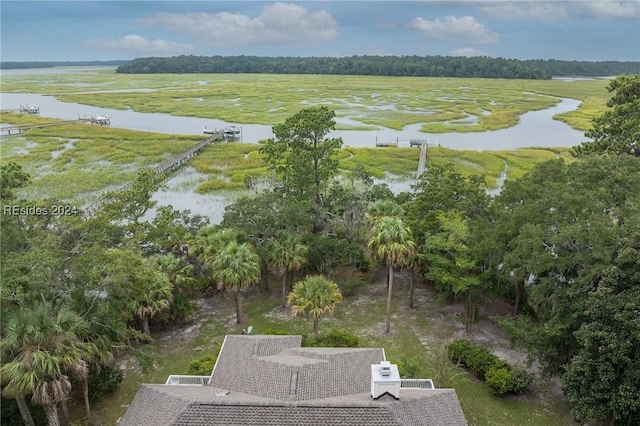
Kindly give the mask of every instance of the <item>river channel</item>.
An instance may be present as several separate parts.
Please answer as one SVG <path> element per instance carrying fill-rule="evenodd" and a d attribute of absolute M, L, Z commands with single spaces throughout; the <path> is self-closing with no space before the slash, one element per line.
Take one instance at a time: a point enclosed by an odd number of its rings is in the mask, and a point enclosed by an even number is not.
<path fill-rule="evenodd" d="M 506 129 L 491 131 L 467 133 L 449 133 L 427 134 L 420 132 L 420 124 L 407 125 L 400 131 L 384 128 L 376 130 L 339 130 L 332 132 L 331 137 L 341 137 L 346 146 L 359 147 L 375 147 L 376 141 L 399 141 L 399 146 L 408 145 L 410 139 L 429 139 L 431 144 L 458 150 L 505 150 L 529 147 L 570 147 L 578 145 L 585 140 L 584 133 L 573 129 L 565 123 L 553 119 L 554 115 L 574 110 L 579 107 L 581 101 L 565 98 L 558 98 L 558 103 L 550 108 L 526 113 L 521 116 L 518 124 Z M 109 115 L 112 126 L 127 129 L 172 134 L 202 134 L 205 127 L 209 129 L 220 129 L 236 123 L 230 123 L 220 120 L 173 116 L 168 114 L 135 112 L 131 110 L 114 110 L 73 103 L 62 102 L 53 97 L 36 94 L 28 94 L 0 93 L 1 109 L 10 109 L 29 104 L 38 106 L 42 116 L 71 120 L 84 116 Z M 255 124 L 241 124 L 243 142 L 254 143 L 273 136 L 271 126 Z"/>
<path fill-rule="evenodd" d="M 366 131 L 342 130 L 332 132 L 331 137 L 341 137 L 346 146 L 359 147 L 375 147 L 376 141 L 399 141 L 400 146 L 408 146 L 409 139 L 429 139 L 430 144 L 460 150 L 507 150 L 528 147 L 569 147 L 578 145 L 585 140 L 584 134 L 559 121 L 553 120 L 554 115 L 579 108 L 580 100 L 558 98 L 558 103 L 553 107 L 543 110 L 529 112 L 522 115 L 517 125 L 506 129 L 472 133 L 444 133 L 428 135 L 420 132 L 420 124 L 407 125 L 402 131 L 383 129 Z M 38 105 L 42 116 L 71 120 L 79 117 L 106 114 L 110 117 L 112 126 L 127 129 L 170 134 L 203 134 L 203 128 L 220 129 L 236 123 L 229 123 L 219 120 L 174 116 L 167 114 L 137 112 L 130 110 L 115 110 L 59 101 L 55 97 L 36 94 L 0 93 L 0 104 L 2 109 L 12 109 L 24 105 Z M 207 177 L 201 176 L 188 166 L 181 174 L 171 180 L 153 197 L 159 206 L 170 205 L 179 210 L 187 210 L 208 217 L 211 223 L 220 223 L 225 207 L 236 198 L 238 194 L 197 194 L 194 188 Z M 254 143 L 273 136 L 271 126 L 254 124 L 241 124 L 243 143 Z M 394 192 L 410 190 L 410 182 L 388 182 Z M 155 215 L 154 210 L 147 213 L 147 220 Z"/>

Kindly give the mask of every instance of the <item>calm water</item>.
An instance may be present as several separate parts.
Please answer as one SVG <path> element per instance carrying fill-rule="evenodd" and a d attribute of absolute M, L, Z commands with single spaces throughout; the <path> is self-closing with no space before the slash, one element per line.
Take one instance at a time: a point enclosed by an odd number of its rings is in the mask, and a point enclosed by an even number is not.
<path fill-rule="evenodd" d="M 563 123 L 552 119 L 553 115 L 577 109 L 581 101 L 571 99 L 558 99 L 558 104 L 549 109 L 525 113 L 521 116 L 519 124 L 507 129 L 474 133 L 452 133 L 426 134 L 419 131 L 421 124 L 408 125 L 401 131 L 386 129 L 366 131 L 344 130 L 332 132 L 331 137 L 342 137 L 345 146 L 360 147 L 374 147 L 377 139 L 381 141 L 400 141 L 400 145 L 408 146 L 409 139 L 429 139 L 431 144 L 438 144 L 443 147 L 465 150 L 501 150 L 528 147 L 569 147 L 578 145 L 585 140 L 583 132 L 577 131 Z M 35 94 L 16 94 L 0 93 L 0 104 L 2 109 L 11 109 L 27 104 L 39 105 L 42 116 L 71 120 L 84 116 L 92 116 L 106 113 L 111 117 L 111 126 L 135 130 L 173 134 L 202 134 L 203 129 L 223 128 L 236 123 L 230 123 L 219 120 L 188 117 L 178 117 L 165 114 L 136 112 L 129 110 L 114 110 L 72 103 L 63 103 L 53 97 Z M 242 142 L 252 143 L 272 137 L 271 125 L 242 124 Z"/>
<path fill-rule="evenodd" d="M 407 146 L 410 139 L 429 139 L 431 144 L 454 149 L 467 150 L 501 150 L 528 147 L 569 147 L 577 145 L 585 140 L 583 133 L 572 129 L 568 125 L 552 119 L 553 115 L 577 109 L 580 103 L 576 100 L 558 98 L 558 103 L 552 108 L 527 113 L 521 116 L 519 124 L 507 129 L 475 133 L 455 133 L 425 134 L 420 132 L 420 123 L 407 126 L 401 131 L 386 129 L 367 131 L 333 131 L 331 137 L 341 137 L 345 145 L 355 147 L 375 147 L 376 140 L 385 141 L 399 141 L 400 146 Z M 114 110 L 72 103 L 63 103 L 53 97 L 35 94 L 16 94 L 0 93 L 0 109 L 11 109 L 27 104 L 39 105 L 42 116 L 71 120 L 79 117 L 106 114 L 110 116 L 112 126 L 127 129 L 172 134 L 202 135 L 203 129 L 223 128 L 233 124 L 218 120 L 187 117 L 177 117 L 166 114 L 136 112 L 129 110 Z M 188 168 L 167 183 L 153 198 L 160 205 L 170 205 L 179 210 L 189 210 L 194 214 L 199 214 L 209 218 L 212 223 L 220 223 L 226 206 L 235 200 L 235 194 L 197 194 L 195 190 L 198 184 L 207 178 Z M 272 137 L 271 126 L 250 124 L 242 124 L 242 142 L 251 143 Z M 412 180 L 391 180 L 385 181 L 394 192 L 409 191 Z M 155 214 L 155 210 L 147 213 L 146 218 L 150 220 Z M 40 70 L 44 72 L 61 72 L 53 70 Z"/>

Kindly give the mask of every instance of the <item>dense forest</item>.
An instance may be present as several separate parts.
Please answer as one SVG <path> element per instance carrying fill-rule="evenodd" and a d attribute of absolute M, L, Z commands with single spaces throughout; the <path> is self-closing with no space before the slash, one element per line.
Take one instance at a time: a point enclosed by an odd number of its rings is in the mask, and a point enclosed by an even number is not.
<path fill-rule="evenodd" d="M 274 177 L 270 187 L 238 198 L 226 209 L 221 226 L 210 226 L 204 218 L 167 207 L 159 208 L 154 220 L 143 219 L 159 186 L 152 171 L 141 171 L 129 189 L 106 194 L 102 210 L 90 217 L 46 213 L 53 200 L 21 200 L 17 191 L 29 185 L 30 178 L 16 162 L 0 166 L 1 237 L 1 340 L 2 424 L 58 424 L 59 414 L 70 424 L 68 400 L 73 388 L 83 398 L 87 419 L 91 418 L 91 403 L 123 379 L 114 358 L 126 351 L 139 355 L 143 366 L 153 362 L 144 356 L 144 346 L 153 340 L 152 331 L 185 318 L 196 308 L 193 298 L 210 288 L 229 293 L 235 304 L 237 323 L 243 324 L 243 293 L 263 280 L 269 271 L 282 277 L 282 299 L 303 313 L 314 295 L 299 291 L 306 281 L 292 282 L 292 274 L 331 277 L 337 267 L 387 272 L 386 301 L 386 334 L 390 333 L 394 271 L 404 270 L 413 277 L 410 285 L 431 285 L 444 300 L 460 303 L 467 332 L 472 332 L 476 316 L 487 298 L 502 298 L 512 306 L 513 314 L 500 320 L 515 344 L 527 349 L 544 373 L 561 377 L 573 418 L 580 423 L 596 421 L 609 425 L 640 424 L 640 314 L 640 140 L 640 75 L 612 79 L 608 89 L 613 93 L 607 112 L 593 121 L 592 140 L 572 150 L 576 161 L 553 160 L 539 165 L 519 180 L 508 180 L 499 195 L 487 195 L 483 176 L 462 176 L 447 166 L 431 165 L 410 192 L 394 195 L 385 184 L 375 184 L 364 163 L 353 169 L 349 176 L 338 176 L 336 155 L 342 147 L 341 139 L 328 137 L 335 126 L 335 112 L 321 106 L 301 110 L 273 128 L 274 136 L 259 149 Z M 316 286 L 317 300 L 340 300 L 336 285 Z M 316 308 L 324 314 L 330 302 Z"/>
<path fill-rule="evenodd" d="M 111 61 L 23 61 L 25 62 L 17 61 L 4 61 L 0 62 L 0 69 L 19 69 L 42 68 L 64 67 L 79 66 L 119 66 L 126 62 L 125 60 L 115 60 Z"/>
<path fill-rule="evenodd" d="M 485 57 L 407 56 L 356 56 L 336 58 L 328 57 L 295 57 L 219 56 L 208 57 L 200 56 L 178 56 L 167 58 L 154 57 L 134 59 L 118 67 L 116 72 L 123 73 L 252 73 L 362 75 L 391 76 L 504 78 L 515 79 L 549 79 L 553 76 L 607 76 L 640 73 L 640 62 L 600 62 L 541 60 L 521 60 Z"/>

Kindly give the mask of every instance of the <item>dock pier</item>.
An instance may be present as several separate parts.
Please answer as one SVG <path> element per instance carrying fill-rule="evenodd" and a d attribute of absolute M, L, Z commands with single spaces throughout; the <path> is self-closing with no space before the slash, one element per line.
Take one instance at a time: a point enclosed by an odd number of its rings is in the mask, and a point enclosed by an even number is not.
<path fill-rule="evenodd" d="M 224 133 L 221 129 L 220 131 L 212 132 L 210 137 L 202 141 L 178 155 L 161 163 L 153 169 L 155 175 L 160 181 L 169 176 L 169 174 L 179 168 L 186 162 L 196 155 L 207 146 L 216 141 L 220 140 L 224 140 Z M 89 205 L 83 209 L 82 215 L 84 219 L 90 218 L 99 211 L 104 203 L 109 201 L 103 197 L 97 201 Z M 132 186 L 132 182 L 130 181 L 118 187 L 106 192 L 118 192 L 126 190 Z"/>

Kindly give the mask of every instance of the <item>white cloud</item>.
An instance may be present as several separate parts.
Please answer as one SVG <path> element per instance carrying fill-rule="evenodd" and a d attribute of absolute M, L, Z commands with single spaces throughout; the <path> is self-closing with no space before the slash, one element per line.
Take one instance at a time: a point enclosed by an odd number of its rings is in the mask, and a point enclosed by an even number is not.
<path fill-rule="evenodd" d="M 448 16 L 433 21 L 429 21 L 419 17 L 407 24 L 407 27 L 418 30 L 425 38 L 437 39 L 464 40 L 474 44 L 482 44 L 495 43 L 500 39 L 498 34 L 490 30 L 480 23 L 473 16 L 464 16 L 459 18 L 452 16 Z"/>
<path fill-rule="evenodd" d="M 625 1 L 603 0 L 597 1 L 577 1 L 572 3 L 573 8 L 578 12 L 581 12 L 588 16 L 606 18 L 623 18 L 640 17 L 640 2 L 636 1 Z"/>
<path fill-rule="evenodd" d="M 461 56 L 468 57 L 481 56 L 484 54 L 480 51 L 472 48 L 466 47 L 467 48 L 463 48 L 455 49 L 449 52 L 450 56 Z"/>
<path fill-rule="evenodd" d="M 177 32 L 187 33 L 207 45 L 215 47 L 225 47 L 252 44 L 272 44 L 276 43 L 291 44 L 303 44 L 331 40 L 338 36 L 338 26 L 336 21 L 327 11 L 311 12 L 305 7 L 291 4 L 275 3 L 264 7 L 260 16 L 254 18 L 244 15 L 225 12 L 213 13 L 202 12 L 174 14 L 168 13 L 157 13 L 138 21 L 143 25 L 160 25 Z"/>
<path fill-rule="evenodd" d="M 131 34 L 118 39 L 94 39 L 82 41 L 82 45 L 91 49 L 107 51 L 123 51 L 150 56 L 168 56 L 188 53 L 194 50 L 194 46 L 187 44 L 181 44 L 176 42 L 159 39 L 153 40 L 148 40 L 141 36 L 136 34 Z"/>
<path fill-rule="evenodd" d="M 471 3 L 476 6 L 487 15 L 494 18 L 503 19 L 533 19 L 547 21 L 555 21 L 562 20 L 568 17 L 567 6 L 569 2 L 565 1 L 530 1 L 508 0 L 484 0 Z"/>
<path fill-rule="evenodd" d="M 563 0 L 482 0 L 467 2 L 482 11 L 488 16 L 500 19 L 532 19 L 546 21 L 560 21 L 575 16 L 603 18 L 623 18 L 640 17 L 640 2 L 625 0 L 575 0 L 571 1 Z"/>

